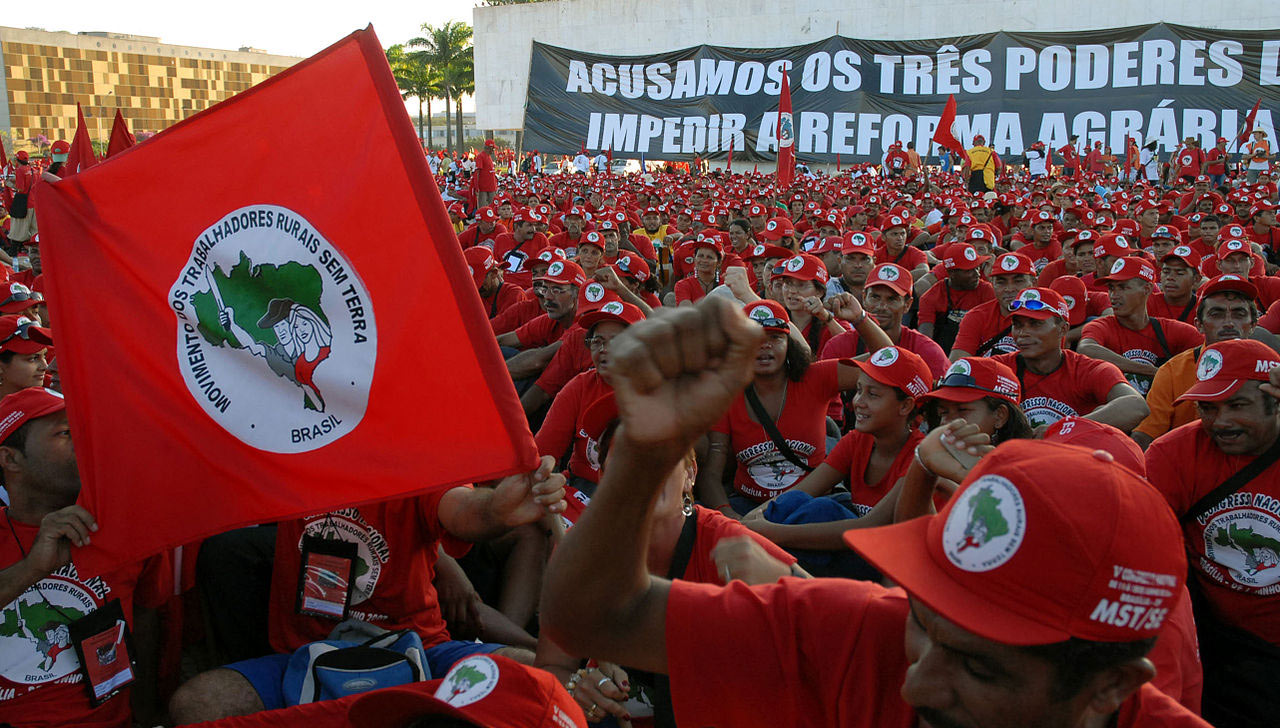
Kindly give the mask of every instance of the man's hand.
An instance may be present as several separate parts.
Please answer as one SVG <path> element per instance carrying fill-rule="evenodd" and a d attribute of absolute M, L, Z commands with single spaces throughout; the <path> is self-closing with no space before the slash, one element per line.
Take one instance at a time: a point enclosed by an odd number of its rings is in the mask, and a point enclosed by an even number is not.
<path fill-rule="evenodd" d="M 99 530 L 96 521 L 90 513 L 81 506 L 72 505 L 47 514 L 41 521 L 37 535 L 24 561 L 31 572 L 38 579 L 69 563 L 71 559 L 71 545 L 82 547 L 90 544 L 90 533 Z"/>
<path fill-rule="evenodd" d="M 958 419 L 947 423 L 933 430 L 917 445 L 917 455 L 927 470 L 938 476 L 960 483 L 983 455 L 994 449 L 990 444 L 990 437 L 981 431 L 977 425 Z"/>
<path fill-rule="evenodd" d="M 765 332 L 762 327 L 748 320 L 741 310 L 723 297 L 706 297 L 693 306 L 662 312 L 646 321 L 634 324 L 610 343 L 610 375 L 618 404 L 622 431 L 637 446 L 673 446 L 680 455 L 719 418 L 752 379 L 752 365 Z"/>
<path fill-rule="evenodd" d="M 564 496 L 565 477 L 554 470 L 556 460 L 550 456 L 542 456 L 539 467 L 531 473 L 508 476 L 496 484 L 490 506 L 493 516 L 504 525 L 511 528 L 536 521 L 546 513 L 560 513 L 565 509 Z"/>
<path fill-rule="evenodd" d="M 1268 382 L 1260 384 L 1261 391 L 1280 400 L 1280 367 L 1270 369 Z"/>
<path fill-rule="evenodd" d="M 624 284 L 617 275 L 616 271 L 609 267 L 603 265 L 595 271 L 594 276 L 595 280 L 601 283 L 608 291 L 619 292 L 624 289 Z"/>
<path fill-rule="evenodd" d="M 745 303 L 750 303 L 760 298 L 751 290 L 746 269 L 740 266 L 729 266 L 724 273 L 723 282 L 737 298 Z"/>
<path fill-rule="evenodd" d="M 791 567 L 768 553 L 762 546 L 749 536 L 740 536 L 721 539 L 711 551 L 711 555 L 716 564 L 718 573 L 726 584 L 734 579 L 741 580 L 750 585 L 773 583 L 784 577 L 792 575 Z"/>
<path fill-rule="evenodd" d="M 480 636 L 482 629 L 480 610 L 482 601 L 471 582 L 456 561 L 441 551 L 436 564 L 436 570 L 433 582 L 441 612 L 448 626 L 450 634 L 474 637 Z M 455 635 L 455 639 L 463 638 Z"/>
<path fill-rule="evenodd" d="M 836 317 L 851 323 L 859 323 L 866 314 L 856 296 L 846 292 L 834 295 L 827 300 L 825 305 Z"/>

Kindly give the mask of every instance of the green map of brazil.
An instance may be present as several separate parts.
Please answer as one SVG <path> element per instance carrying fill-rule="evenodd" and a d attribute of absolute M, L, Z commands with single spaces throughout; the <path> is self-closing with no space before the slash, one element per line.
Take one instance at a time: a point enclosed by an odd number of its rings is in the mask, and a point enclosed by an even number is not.
<path fill-rule="evenodd" d="M 0 614 L 0 638 L 15 638 L 24 639 L 32 643 L 41 656 L 39 667 L 43 670 L 51 670 L 61 652 L 71 647 L 69 638 L 65 640 L 54 637 L 51 633 L 59 627 L 84 616 L 86 612 L 67 606 L 61 607 L 62 614 L 43 602 L 25 602 L 20 599 L 7 606 Z"/>

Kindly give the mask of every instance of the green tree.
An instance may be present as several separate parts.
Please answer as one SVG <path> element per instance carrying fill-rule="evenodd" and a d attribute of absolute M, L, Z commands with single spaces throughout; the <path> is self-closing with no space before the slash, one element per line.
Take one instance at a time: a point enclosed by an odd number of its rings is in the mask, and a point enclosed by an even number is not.
<path fill-rule="evenodd" d="M 387 49 L 387 58 L 403 99 L 415 98 L 418 102 L 418 132 L 420 139 L 425 139 L 426 146 L 430 147 L 433 130 L 433 118 L 431 102 L 440 95 L 441 76 L 436 68 L 432 66 L 426 53 L 422 51 L 412 52 L 406 51 L 404 44 L 396 44 Z M 425 108 L 426 136 L 423 136 L 424 104 Z"/>
<path fill-rule="evenodd" d="M 462 92 L 458 88 L 474 88 L 474 68 L 471 25 L 456 21 L 450 21 L 439 27 L 423 24 L 422 30 L 426 35 L 409 40 L 407 46 L 423 49 L 429 64 L 441 74 L 441 92 L 446 108 L 446 145 L 450 151 L 456 151 L 452 127 L 448 123 L 452 113 L 452 101 L 457 101 L 459 109 L 457 142 L 459 148 L 462 144 L 460 108 Z"/>

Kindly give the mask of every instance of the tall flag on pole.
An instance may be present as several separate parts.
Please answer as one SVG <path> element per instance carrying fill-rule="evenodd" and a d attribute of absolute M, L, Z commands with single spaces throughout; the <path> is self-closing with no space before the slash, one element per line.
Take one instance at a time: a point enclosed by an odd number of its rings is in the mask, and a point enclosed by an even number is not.
<path fill-rule="evenodd" d="M 77 108 L 78 126 L 72 141 L 67 162 L 60 176 L 66 176 L 73 175 L 90 168 L 99 163 L 94 152 L 81 105 L 77 101 Z"/>
<path fill-rule="evenodd" d="M 731 134 L 729 141 L 727 156 L 726 169 L 727 172 L 732 173 L 732 169 L 734 145 L 734 139 Z"/>
<path fill-rule="evenodd" d="M 963 145 L 954 134 L 954 125 L 957 113 L 957 107 L 954 95 L 950 95 L 947 101 L 938 126 L 934 133 L 932 140 L 941 146 L 954 152 L 962 159 L 967 159 L 967 153 Z"/>
<path fill-rule="evenodd" d="M 12 208 L 13 192 L 12 188 L 0 182 L 0 202 L 6 211 Z M 9 164 L 2 138 L 0 138 L 0 176 L 7 174 Z"/>
<path fill-rule="evenodd" d="M 1259 110 L 1261 102 L 1260 97 L 1251 110 L 1247 114 L 1241 132 L 1237 137 L 1237 145 L 1241 145 L 1247 143 L 1254 127 L 1256 116 Z"/>
<path fill-rule="evenodd" d="M 108 163 L 38 189 L 46 277 L 62 375 L 82 482 L 81 501 L 101 526 L 83 555 L 92 564 L 116 565 L 236 527 L 428 492 L 533 469 L 538 453 L 466 263 L 378 39 L 367 28 L 268 80 L 172 127 Z M 350 185 L 344 205 L 335 205 L 323 180 L 337 175 Z M 329 155 L 334 138 L 360 140 L 361 154 Z M 313 113 L 329 105 L 356 111 L 334 116 Z M 93 290 L 111 290 L 111 297 L 81 295 Z M 103 320 L 128 321 L 127 326 L 103 327 Z M 145 376 L 120 378 L 125 367 Z"/>
<path fill-rule="evenodd" d="M 779 148 L 777 162 L 776 183 L 781 188 L 787 187 L 793 182 L 795 165 L 794 150 L 794 129 L 792 113 L 792 102 L 789 84 L 789 70 L 784 70 L 782 78 L 781 92 L 777 122 L 777 138 Z"/>
<path fill-rule="evenodd" d="M 128 126 L 120 110 L 116 109 L 113 125 L 106 155 L 108 158 L 134 145 L 136 141 L 132 133 L 129 132 Z"/>

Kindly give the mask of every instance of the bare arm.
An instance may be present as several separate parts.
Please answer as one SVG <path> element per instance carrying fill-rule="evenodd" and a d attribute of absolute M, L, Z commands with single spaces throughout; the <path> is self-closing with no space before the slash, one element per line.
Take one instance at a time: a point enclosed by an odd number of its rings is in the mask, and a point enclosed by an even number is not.
<path fill-rule="evenodd" d="M 517 526 L 536 521 L 547 513 L 558 513 L 564 510 L 564 476 L 554 471 L 555 459 L 550 456 L 543 456 L 536 471 L 509 476 L 497 482 L 494 487 L 454 488 L 441 498 L 438 508 L 438 517 L 441 524 L 451 535 L 466 541 L 477 542 L 498 536 Z"/>
<path fill-rule="evenodd" d="M 1154 376 L 1157 368 L 1146 362 L 1139 362 L 1131 360 L 1113 351 L 1090 338 L 1081 338 L 1077 348 L 1078 353 L 1096 359 L 1114 364 L 1123 372 L 1150 376 Z"/>
<path fill-rule="evenodd" d="M 816 497 L 825 495 L 831 492 L 832 488 L 843 479 L 842 474 L 835 468 L 823 462 L 796 484 L 795 489 Z"/>
<path fill-rule="evenodd" d="M 1087 419 L 1110 424 L 1127 433 L 1137 426 L 1149 413 L 1149 409 L 1143 397 L 1129 384 L 1117 384 L 1108 392 L 1108 402 L 1083 417 Z"/>
<path fill-rule="evenodd" d="M 728 504 L 728 497 L 723 486 L 723 475 L 727 462 L 731 443 L 729 434 L 711 431 L 708 435 L 709 444 L 705 463 L 698 473 L 695 486 L 699 501 L 714 509 L 721 510 Z"/>
<path fill-rule="evenodd" d="M 535 384 L 528 388 L 521 397 L 521 405 L 527 416 L 537 412 L 545 405 L 552 400 L 552 397 L 540 387 Z"/>
<path fill-rule="evenodd" d="M 90 544 L 90 534 L 97 530 L 96 520 L 84 509 L 76 504 L 47 514 L 41 521 L 39 530 L 25 557 L 13 565 L 0 570 L 0 605 L 9 605 L 29 588 L 56 569 L 70 562 L 72 546 L 81 547 Z"/>
<path fill-rule="evenodd" d="M 514 330 L 497 336 L 497 342 L 500 346 L 514 348 L 521 348 L 521 343 Z"/>
<path fill-rule="evenodd" d="M 561 340 L 545 346 L 520 352 L 506 361 L 508 370 L 514 380 L 526 379 L 535 376 L 544 370 L 561 346 Z"/>

